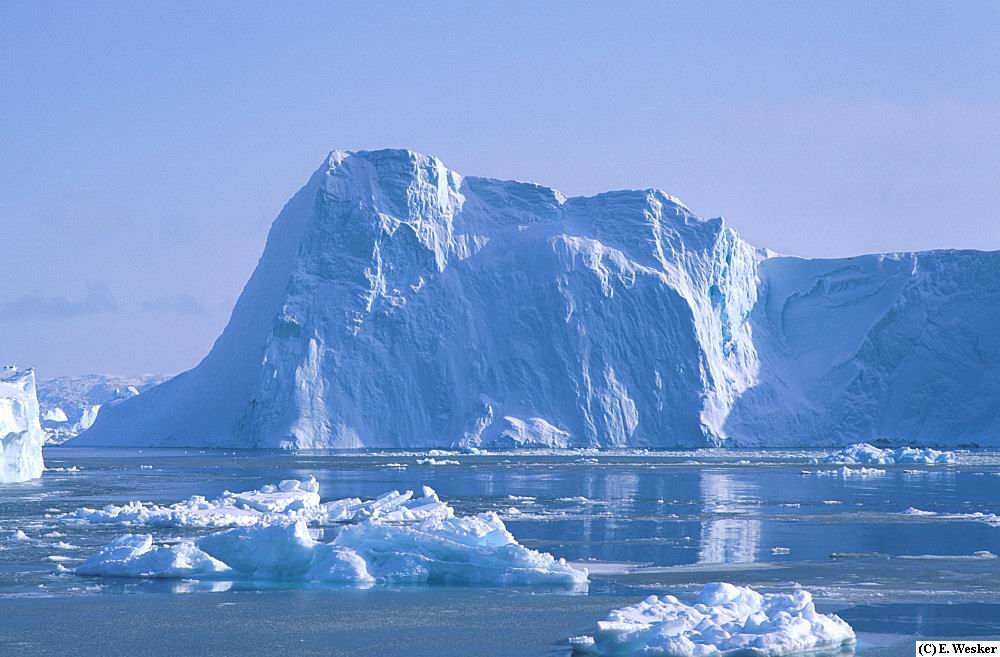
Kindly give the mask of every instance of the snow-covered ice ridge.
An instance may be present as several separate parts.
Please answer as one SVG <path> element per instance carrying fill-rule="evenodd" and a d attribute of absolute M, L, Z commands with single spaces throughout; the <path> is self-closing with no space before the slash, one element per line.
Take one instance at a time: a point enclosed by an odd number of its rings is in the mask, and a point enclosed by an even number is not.
<path fill-rule="evenodd" d="M 328 583 L 358 586 L 380 582 L 403 583 L 461 583 L 499 585 L 550 585 L 580 587 L 587 585 L 588 571 L 568 565 L 564 560 L 519 545 L 495 512 L 460 517 L 427 486 L 420 497 L 393 491 L 368 502 L 353 498 L 320 503 L 318 482 L 311 478 L 303 481 L 290 480 L 244 493 L 227 493 L 212 502 L 200 496 L 168 507 L 137 503 L 100 510 L 84 509 L 62 516 L 63 520 L 82 523 L 188 527 L 233 527 L 195 539 L 157 545 L 152 534 L 128 534 L 120 536 L 74 570 L 81 575 L 166 578 L 282 580 L 311 584 Z M 340 525 L 333 541 L 316 540 L 309 525 L 329 526 Z"/>
<path fill-rule="evenodd" d="M 42 427 L 45 432 L 47 444 L 60 444 L 91 427 L 102 407 L 137 395 L 141 392 L 166 380 L 171 377 L 160 375 L 114 376 L 90 374 L 88 375 L 59 377 L 37 382 L 37 393 L 40 410 Z"/>
<path fill-rule="evenodd" d="M 724 445 L 831 445 L 878 438 L 926 444 L 1000 444 L 1000 413 L 992 402 L 1000 393 L 1000 257 L 996 252 L 940 251 L 821 260 L 781 257 L 749 245 L 721 219 L 700 219 L 675 198 L 651 188 L 571 198 L 541 185 L 459 175 L 434 158 L 402 150 L 333 152 L 276 218 L 261 258 L 218 341 L 198 367 L 104 412 L 78 440 L 81 445 L 150 445 L 319 448 L 480 446 L 487 447 L 654 447 Z"/>
<path fill-rule="evenodd" d="M 45 468 L 42 451 L 44 436 L 39 419 L 39 408 L 36 392 L 34 370 L 19 370 L 14 367 L 0 368 L 0 483 L 14 483 L 26 481 L 40 477 Z"/>
<path fill-rule="evenodd" d="M 769 657 L 826 650 L 832 651 L 855 643 L 855 634 L 851 627 L 836 615 L 824 615 L 817 612 L 809 592 L 798 588 L 790 594 L 761 594 L 749 588 L 725 583 L 709 583 L 692 600 L 683 601 L 671 595 L 660 597 L 652 596 L 637 604 L 612 611 L 606 620 L 600 621 L 594 634 L 569 639 L 574 651 L 594 655 L 656 655 L 662 657 L 718 657 L 750 654 Z"/>

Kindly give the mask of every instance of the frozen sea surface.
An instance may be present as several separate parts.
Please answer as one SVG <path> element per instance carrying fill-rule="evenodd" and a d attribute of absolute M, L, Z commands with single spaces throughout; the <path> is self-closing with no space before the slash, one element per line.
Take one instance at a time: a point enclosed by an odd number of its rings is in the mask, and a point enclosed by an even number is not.
<path fill-rule="evenodd" d="M 858 632 L 857 655 L 910 655 L 914 638 L 1000 638 L 1000 606 L 995 584 L 1000 552 L 1000 529 L 971 515 L 1000 513 L 1000 452 L 959 453 L 956 464 L 880 466 L 886 473 L 872 477 L 819 475 L 823 451 L 703 451 L 480 455 L 416 452 L 336 453 L 50 448 L 44 457 L 50 470 L 39 480 L 0 488 L 0 655 L 435 655 L 569 655 L 566 638 L 587 632 L 612 609 L 636 603 L 651 594 L 695 592 L 705 582 L 722 580 L 768 592 L 784 590 L 796 582 L 813 593 L 820 612 L 841 614 Z M 210 497 L 315 474 L 324 500 L 348 497 L 370 498 L 391 490 L 431 486 L 461 514 L 496 510 L 521 544 L 588 566 L 592 574 L 588 593 L 522 588 L 443 587 L 303 588 L 242 582 L 157 581 L 83 577 L 64 572 L 123 532 L 123 527 L 67 524 L 56 517 L 73 509 L 139 500 L 167 504 L 196 495 Z M 152 528 L 158 540 L 196 537 L 210 529 Z M 938 515 L 904 514 L 911 507 Z"/>

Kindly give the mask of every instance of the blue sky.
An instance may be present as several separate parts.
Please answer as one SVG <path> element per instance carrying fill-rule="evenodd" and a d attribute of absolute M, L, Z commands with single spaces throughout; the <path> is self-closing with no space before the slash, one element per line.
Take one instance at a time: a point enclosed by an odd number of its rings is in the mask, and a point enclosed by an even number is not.
<path fill-rule="evenodd" d="M 84 3 L 0 3 L 0 231 L 4 268 L 0 289 L 0 362 L 37 366 L 41 378 L 72 373 L 174 372 L 193 366 L 212 344 L 260 253 L 271 220 L 331 148 L 406 147 L 436 155 L 459 172 L 539 181 L 575 196 L 616 188 L 659 187 L 679 197 L 701 216 L 724 216 L 752 243 L 795 255 L 824 256 L 949 247 L 1000 249 L 1000 47 L 1000 4 L 986 2 L 546 3 L 256 3 L 252 2 Z"/>

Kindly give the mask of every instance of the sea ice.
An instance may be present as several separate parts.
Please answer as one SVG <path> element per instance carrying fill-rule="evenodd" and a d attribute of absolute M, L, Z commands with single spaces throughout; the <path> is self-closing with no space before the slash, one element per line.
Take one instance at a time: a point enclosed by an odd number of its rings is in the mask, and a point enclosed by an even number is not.
<path fill-rule="evenodd" d="M 858 465 L 879 465 L 922 464 L 926 465 L 951 464 L 955 462 L 955 453 L 950 451 L 941 451 L 930 448 L 924 448 L 904 447 L 896 449 L 882 449 L 866 443 L 858 443 L 849 446 L 824 458 L 823 463 Z"/>
<path fill-rule="evenodd" d="M 749 654 L 761 657 L 775 657 L 796 653 L 837 648 L 855 643 L 855 634 L 851 627 L 836 615 L 824 615 L 816 612 L 810 593 L 799 588 L 787 594 L 761 594 L 749 588 L 725 583 L 708 583 L 694 599 L 683 601 L 673 596 L 651 596 L 637 604 L 610 612 L 606 620 L 600 621 L 594 635 L 570 638 L 570 642 L 575 651 L 595 655 L 655 655 L 663 657 L 712 657 Z"/>

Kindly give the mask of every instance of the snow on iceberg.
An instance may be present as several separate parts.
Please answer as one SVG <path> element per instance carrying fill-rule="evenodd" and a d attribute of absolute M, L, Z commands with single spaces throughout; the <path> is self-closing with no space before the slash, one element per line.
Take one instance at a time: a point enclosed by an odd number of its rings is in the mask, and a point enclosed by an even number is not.
<path fill-rule="evenodd" d="M 858 465 L 862 464 L 873 465 L 920 464 L 928 465 L 949 464 L 955 463 L 955 453 L 950 451 L 941 451 L 930 448 L 923 448 L 905 447 L 894 449 L 882 449 L 866 443 L 856 443 L 823 458 L 823 462 L 828 463 Z"/>
<path fill-rule="evenodd" d="M 36 392 L 34 371 L 30 369 L 21 371 L 14 367 L 4 367 L 0 372 L 0 483 L 10 483 L 23 482 L 40 477 L 44 470 L 43 453 L 44 434 L 39 421 L 39 408 Z"/>
<path fill-rule="evenodd" d="M 175 545 L 153 546 L 153 536 L 129 534 L 116 539 L 76 569 L 77 574 L 126 577 L 243 578 L 262 580 L 364 584 L 378 581 L 399 583 L 584 586 L 589 574 L 547 554 L 519 545 L 496 514 L 486 513 L 467 517 L 433 517 L 411 524 L 397 524 L 374 520 L 344 527 L 332 542 L 326 543 L 314 539 L 304 521 L 264 523 L 209 534 L 193 541 L 183 541 Z"/>
<path fill-rule="evenodd" d="M 673 596 L 651 596 L 637 604 L 612 611 L 605 621 L 599 621 L 595 634 L 569 639 L 574 651 L 594 655 L 656 655 L 662 657 L 719 657 L 729 655 L 756 655 L 760 657 L 776 657 L 797 653 L 838 649 L 855 643 L 855 633 L 847 623 L 835 615 L 824 615 L 816 612 L 810 593 L 799 588 L 788 594 L 761 594 L 749 588 L 725 583 L 708 583 L 694 599 L 683 601 Z"/>
<path fill-rule="evenodd" d="M 100 510 L 85 507 L 58 516 L 61 521 L 86 524 L 106 524 L 130 526 L 212 528 L 251 526 L 262 522 L 291 521 L 301 519 L 322 524 L 352 522 L 376 518 L 398 522 L 413 521 L 430 517 L 450 517 L 453 513 L 452 508 L 440 500 L 432 489 L 425 487 L 421 498 L 413 498 L 413 491 L 391 491 L 373 500 L 349 498 L 320 503 L 319 483 L 311 475 L 303 480 L 287 479 L 276 485 L 264 485 L 261 489 L 234 493 L 227 491 L 218 498 L 209 500 L 202 496 L 193 496 L 186 501 L 165 505 L 136 501 L 121 505 L 107 505 Z"/>

